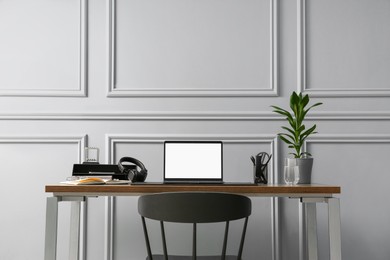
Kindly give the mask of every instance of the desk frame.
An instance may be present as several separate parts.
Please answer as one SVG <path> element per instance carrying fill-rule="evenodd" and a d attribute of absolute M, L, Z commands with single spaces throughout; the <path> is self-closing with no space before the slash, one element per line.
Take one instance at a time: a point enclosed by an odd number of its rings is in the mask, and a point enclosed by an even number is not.
<path fill-rule="evenodd" d="M 47 197 L 46 216 L 45 247 L 44 260 L 55 260 L 57 251 L 58 202 L 71 202 L 71 211 L 69 255 L 69 260 L 85 259 L 86 208 L 87 198 L 91 197 L 106 196 L 107 200 L 106 206 L 112 210 L 112 198 L 116 196 L 137 196 L 145 194 L 164 192 L 182 192 L 186 191 L 223 192 L 242 194 L 249 196 L 277 198 L 282 197 L 294 199 L 299 199 L 299 260 L 318 260 L 317 237 L 316 203 L 327 203 L 328 207 L 329 237 L 330 260 L 341 260 L 340 204 L 339 199 L 332 195 L 340 193 L 340 187 L 336 186 L 316 185 L 298 185 L 294 186 L 280 185 L 260 185 L 256 186 L 224 185 L 110 185 L 89 185 L 81 186 L 59 185 L 46 185 L 46 192 L 53 193 L 52 197 Z M 107 219 L 105 234 L 105 259 L 111 259 L 112 238 L 112 219 Z M 280 260 L 279 249 L 275 247 L 279 244 L 279 231 L 278 223 L 273 223 L 275 236 L 273 240 L 273 260 Z M 84 223 L 82 231 L 80 223 Z M 277 214 L 275 207 L 272 211 Z M 278 209 L 278 202 L 274 203 Z"/>

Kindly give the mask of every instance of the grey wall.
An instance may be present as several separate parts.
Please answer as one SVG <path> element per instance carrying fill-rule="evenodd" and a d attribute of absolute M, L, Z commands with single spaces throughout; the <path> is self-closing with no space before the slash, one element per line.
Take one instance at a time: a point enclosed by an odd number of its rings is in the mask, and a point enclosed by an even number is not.
<path fill-rule="evenodd" d="M 319 133 L 306 143 L 315 158 L 313 180 L 317 182 L 341 185 L 342 248 L 344 260 L 390 259 L 390 250 L 388 246 L 390 206 L 382 201 L 389 197 L 388 161 L 390 152 L 390 50 L 390 0 L 230 0 L 226 1 L 156 0 L 0 0 L 0 172 L 2 183 L 0 190 L 2 210 L 0 216 L 0 260 L 43 259 L 45 204 L 44 184 L 62 182 L 71 172 L 72 164 L 82 160 L 84 146 L 95 146 L 101 149 L 100 162 L 111 163 L 126 155 L 141 159 L 150 171 L 149 181 L 162 180 L 162 141 L 168 139 L 219 139 L 225 141 L 225 172 L 227 181 L 251 180 L 250 155 L 263 151 L 274 153 L 274 161 L 270 170 L 277 180 L 279 167 L 289 150 L 275 138 L 284 120 L 271 112 L 270 105 L 286 106 L 290 93 L 295 90 L 311 94 L 314 102 L 325 103 L 309 116 L 308 124 L 317 123 Z M 146 255 L 139 218 L 135 211 L 137 198 L 116 198 L 115 205 L 114 259 L 141 259 Z M 267 260 L 272 258 L 271 199 L 254 198 L 254 213 L 250 223 L 244 259 L 257 259 L 263 254 Z M 294 200 L 279 200 L 280 242 L 274 259 L 298 259 L 298 202 Z M 88 200 L 87 259 L 104 259 L 105 200 L 101 197 Z M 60 221 L 58 259 L 67 259 L 69 206 L 65 204 L 60 206 Z M 326 213 L 321 205 L 318 209 L 320 259 L 327 259 Z M 214 250 L 210 242 L 218 231 L 205 228 L 202 232 L 209 238 L 202 241 L 204 253 Z M 195 159 L 193 167 L 203 167 Z"/>

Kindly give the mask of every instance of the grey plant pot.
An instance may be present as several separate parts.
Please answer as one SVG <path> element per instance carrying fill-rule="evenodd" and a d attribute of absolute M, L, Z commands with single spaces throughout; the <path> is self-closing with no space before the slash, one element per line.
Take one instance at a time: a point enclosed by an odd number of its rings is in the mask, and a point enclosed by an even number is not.
<path fill-rule="evenodd" d="M 297 158 L 297 164 L 299 167 L 299 180 L 298 184 L 311 184 L 312 169 L 313 163 L 313 158 Z"/>

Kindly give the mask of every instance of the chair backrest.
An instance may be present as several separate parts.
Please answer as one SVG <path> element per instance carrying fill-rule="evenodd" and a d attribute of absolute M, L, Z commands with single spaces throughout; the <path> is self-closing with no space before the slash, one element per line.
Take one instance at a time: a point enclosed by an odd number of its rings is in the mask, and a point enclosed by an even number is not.
<path fill-rule="evenodd" d="M 142 220 L 149 259 L 153 259 L 152 257 L 145 218 L 154 219 L 160 221 L 164 254 L 167 260 L 167 253 L 164 226 L 163 222 L 193 223 L 193 257 L 196 257 L 196 223 L 226 222 L 224 242 L 221 256 L 225 257 L 226 252 L 226 248 L 229 226 L 229 221 L 241 219 L 245 218 L 238 256 L 240 260 L 242 252 L 246 230 L 248 219 L 251 213 L 251 200 L 244 196 L 235 194 L 206 192 L 176 192 L 174 193 L 165 193 L 146 195 L 140 197 L 138 203 L 138 210 Z"/>

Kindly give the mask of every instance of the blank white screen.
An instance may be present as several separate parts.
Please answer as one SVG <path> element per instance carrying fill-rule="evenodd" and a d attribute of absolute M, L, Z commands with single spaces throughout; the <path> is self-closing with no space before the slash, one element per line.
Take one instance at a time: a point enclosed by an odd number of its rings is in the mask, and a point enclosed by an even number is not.
<path fill-rule="evenodd" d="M 222 143 L 165 143 L 165 178 L 172 179 L 170 178 L 187 179 L 213 179 L 222 177 Z"/>

